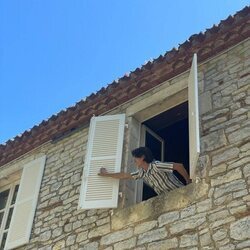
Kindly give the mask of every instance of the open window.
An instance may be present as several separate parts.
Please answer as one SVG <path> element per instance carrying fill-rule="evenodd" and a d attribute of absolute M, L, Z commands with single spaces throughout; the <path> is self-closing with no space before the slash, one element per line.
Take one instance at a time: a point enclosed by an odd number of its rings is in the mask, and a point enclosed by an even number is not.
<path fill-rule="evenodd" d="M 143 120 L 141 128 L 141 145 L 149 147 L 153 153 L 155 159 L 167 162 L 175 162 L 183 164 L 193 181 L 195 181 L 196 167 L 200 151 L 199 121 L 198 98 L 198 87 L 197 64 L 197 57 L 195 53 L 192 63 L 188 80 L 188 91 L 187 100 L 175 105 L 170 108 L 155 115 L 151 115 L 150 119 Z M 156 195 L 153 190 L 141 181 L 138 185 L 137 195 L 139 201 L 142 200 L 146 200 Z M 183 177 L 174 170 L 174 174 L 184 183 Z M 153 112 L 155 112 L 156 108 L 152 108 Z M 144 113 L 148 115 L 149 111 Z M 179 101 L 178 97 L 175 98 Z"/>
<path fill-rule="evenodd" d="M 197 61 L 196 55 L 194 55 L 193 61 L 188 82 L 188 92 L 187 89 L 187 79 L 183 79 L 179 82 L 176 82 L 174 86 L 168 86 L 161 91 L 156 92 L 146 98 L 139 101 L 127 108 L 126 112 L 128 120 L 130 120 L 128 132 L 129 142 L 127 146 L 127 151 L 141 145 L 146 145 L 152 150 L 156 160 L 175 162 L 183 163 L 186 169 L 190 174 L 191 178 L 195 178 L 195 169 L 199 154 L 199 123 L 198 100 Z M 123 141 L 125 121 L 125 114 L 114 115 L 94 117 L 91 119 L 84 167 L 80 194 L 79 207 L 84 209 L 109 208 L 117 207 L 119 187 L 119 180 L 115 179 L 99 177 L 98 173 L 101 167 L 106 167 L 109 173 L 120 172 L 123 148 Z M 141 181 L 137 181 L 136 183 L 129 191 L 134 196 L 127 199 L 129 201 L 133 199 L 136 202 L 150 198 L 155 194 L 147 187 L 143 185 Z M 125 188 L 121 191 L 128 193 L 128 187 L 124 186 Z M 130 156 L 128 156 L 128 164 L 132 163 Z M 150 112 L 147 107 L 151 108 Z"/>
<path fill-rule="evenodd" d="M 182 163 L 189 173 L 189 149 L 188 116 L 188 104 L 189 103 L 185 102 L 156 116 L 142 123 L 142 128 L 148 128 L 141 130 L 141 137 L 146 139 L 142 139 L 142 144 L 150 148 L 156 161 L 157 160 L 168 162 L 175 162 Z M 154 191 L 144 183 L 143 188 L 142 200 L 146 200 L 157 195 Z M 178 176 L 183 182 L 182 177 L 175 170 L 174 174 Z"/>

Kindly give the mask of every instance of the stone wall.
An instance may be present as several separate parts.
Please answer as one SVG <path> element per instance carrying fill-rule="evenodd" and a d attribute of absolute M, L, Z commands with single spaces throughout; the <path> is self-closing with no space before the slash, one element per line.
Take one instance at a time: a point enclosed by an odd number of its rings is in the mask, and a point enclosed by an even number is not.
<path fill-rule="evenodd" d="M 151 249 L 217 249 L 221 250 L 240 249 L 250 249 L 250 189 L 250 124 L 249 119 L 250 111 L 250 42 L 249 40 L 199 66 L 201 126 L 201 154 L 197 171 L 198 176 L 202 177 L 199 183 L 193 183 L 185 187 L 126 208 L 111 209 L 85 210 L 78 209 L 79 192 L 86 148 L 88 128 L 84 128 L 66 138 L 46 145 L 8 165 L 4 168 L 11 167 L 15 164 L 19 166 L 30 159 L 43 154 L 48 155 L 36 213 L 31 236 L 30 244 L 19 248 L 24 249 L 54 250 L 58 249 L 111 250 L 134 249 L 140 250 Z M 126 156 L 130 146 L 126 145 Z M 126 133 L 126 142 L 130 141 Z M 121 109 L 112 112 L 120 113 Z M 122 108 L 129 107 L 129 103 Z M 130 139 L 135 145 L 137 142 Z"/>

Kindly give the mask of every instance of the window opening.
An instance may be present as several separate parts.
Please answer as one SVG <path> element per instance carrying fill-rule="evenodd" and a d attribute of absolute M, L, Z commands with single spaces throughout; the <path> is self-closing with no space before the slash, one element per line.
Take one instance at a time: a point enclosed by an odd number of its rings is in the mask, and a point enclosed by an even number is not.
<path fill-rule="evenodd" d="M 0 250 L 3 250 L 5 246 L 7 236 L 14 208 L 18 190 L 19 186 L 20 185 L 15 183 L 9 186 L 4 189 L 0 190 Z"/>
<path fill-rule="evenodd" d="M 161 160 L 167 162 L 173 162 L 182 163 L 189 174 L 189 143 L 188 120 L 188 102 L 185 102 L 168 110 L 142 123 L 148 128 L 160 137 L 164 141 L 163 148 L 163 154 L 162 152 L 162 148 L 159 141 L 155 137 L 155 136 L 145 130 L 145 146 L 149 147 L 153 153 L 155 160 Z M 152 197 L 156 196 L 156 194 L 152 188 L 147 185 L 148 184 L 143 183 L 143 187 L 142 200 L 146 200 Z M 174 173 L 177 177 L 185 182 L 178 172 L 174 171 Z"/>

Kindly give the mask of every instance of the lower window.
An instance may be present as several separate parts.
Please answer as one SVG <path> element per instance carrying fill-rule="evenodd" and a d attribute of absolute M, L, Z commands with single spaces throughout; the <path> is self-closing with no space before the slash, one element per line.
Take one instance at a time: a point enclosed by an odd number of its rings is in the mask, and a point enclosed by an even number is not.
<path fill-rule="evenodd" d="M 12 216 L 16 200 L 19 185 L 18 183 L 14 183 L 3 188 L 0 188 L 0 250 L 3 250 L 4 248 L 8 232 L 10 223 Z"/>

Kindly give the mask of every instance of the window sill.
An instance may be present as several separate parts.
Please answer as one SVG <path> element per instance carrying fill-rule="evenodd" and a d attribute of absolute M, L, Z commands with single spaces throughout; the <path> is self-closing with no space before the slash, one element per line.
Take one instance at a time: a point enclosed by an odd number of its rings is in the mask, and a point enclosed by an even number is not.
<path fill-rule="evenodd" d="M 163 213 L 184 208 L 193 203 L 199 200 L 203 197 L 207 195 L 209 186 L 204 181 L 200 183 L 193 183 L 186 186 L 182 188 L 177 189 L 166 194 L 154 197 L 148 200 L 132 206 L 127 208 L 115 210 L 113 215 L 111 219 L 111 225 L 113 230 L 118 230 L 127 226 L 150 218 L 154 219 L 159 217 Z"/>

